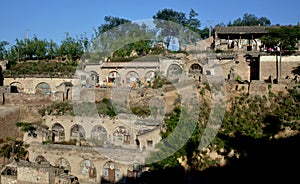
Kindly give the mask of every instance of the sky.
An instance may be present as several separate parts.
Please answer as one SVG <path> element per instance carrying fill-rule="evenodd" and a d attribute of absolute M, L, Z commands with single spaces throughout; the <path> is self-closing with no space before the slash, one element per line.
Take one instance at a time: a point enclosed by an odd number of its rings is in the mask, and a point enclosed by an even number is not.
<path fill-rule="evenodd" d="M 245 13 L 250 13 L 260 17 L 264 16 L 271 20 L 271 24 L 292 25 L 296 25 L 300 18 L 300 0 L 287 0 L 283 1 L 277 0 L 105 0 L 12 0 L 0 0 L 0 12 L 1 16 L 0 23 L 0 41 L 8 41 L 11 45 L 15 44 L 16 39 L 32 38 L 35 34 L 40 39 L 52 40 L 59 44 L 64 38 L 67 31 L 73 38 L 77 35 L 86 34 L 89 38 L 94 33 L 94 29 L 98 28 L 104 21 L 104 16 L 113 16 L 136 21 L 147 19 L 151 19 L 158 11 L 167 8 L 188 14 L 192 8 L 199 14 L 197 18 L 202 22 L 201 29 L 211 25 L 213 26 L 224 21 L 225 24 L 238 18 L 242 18 Z"/>

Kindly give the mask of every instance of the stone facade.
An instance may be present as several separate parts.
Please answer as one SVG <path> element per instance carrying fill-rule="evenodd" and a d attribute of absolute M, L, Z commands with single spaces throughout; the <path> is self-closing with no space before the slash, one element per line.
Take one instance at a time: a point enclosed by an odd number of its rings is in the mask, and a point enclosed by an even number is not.
<path fill-rule="evenodd" d="M 283 79 L 287 78 L 292 79 L 295 77 L 293 73 L 292 74 L 292 70 L 300 66 L 300 56 L 282 56 L 281 59 L 281 77 L 280 74 L 280 56 L 260 56 L 260 80 L 265 80 L 269 78 L 271 75 L 271 79 L 275 79 L 277 75 L 276 74 L 276 60 L 278 63 L 278 75 L 279 79 Z"/>
<path fill-rule="evenodd" d="M 20 109 L 15 107 L 1 107 L 0 105 L 0 129 L 3 130 L 11 130 L 9 131 L 2 131 L 0 135 L 0 139 L 4 140 L 8 137 L 12 137 L 13 138 L 17 136 L 18 134 L 17 128 L 15 124 L 15 122 L 21 121 L 20 120 Z"/>
<path fill-rule="evenodd" d="M 2 169 L 1 174 L 1 181 L 0 183 L 5 184 L 58 184 L 62 183 L 67 184 L 74 184 L 76 180 L 79 180 L 74 176 L 65 174 L 63 169 L 61 168 L 55 167 L 51 165 L 47 162 L 41 163 L 33 163 L 26 161 L 15 161 L 11 164 L 7 165 Z"/>
<path fill-rule="evenodd" d="M 33 94 L 39 93 L 39 88 L 38 90 L 39 85 L 43 84 L 47 84 L 45 85 L 50 88 L 49 93 L 58 91 L 67 92 L 67 84 L 69 83 L 73 84 L 77 79 L 73 79 L 53 78 L 5 78 L 4 81 L 4 85 L 7 86 L 17 86 L 18 90 L 18 92 L 30 93 Z"/>
<path fill-rule="evenodd" d="M 37 132 L 37 136 L 33 137 L 26 134 L 24 136 L 24 142 L 30 144 L 29 150 L 29 161 L 34 162 L 38 162 L 42 158 L 48 161 L 51 165 L 63 167 L 67 173 L 77 176 L 80 182 L 84 182 L 99 183 L 103 177 L 108 179 L 117 181 L 130 175 L 133 171 L 134 164 L 143 165 L 147 156 L 154 150 L 154 146 L 161 140 L 160 133 L 159 123 L 151 123 L 158 121 L 154 119 L 143 119 L 136 117 L 130 117 L 127 115 L 120 115 L 117 118 L 101 117 L 65 116 L 45 116 L 43 123 L 47 128 L 42 132 Z M 108 172 L 107 164 L 114 164 L 114 174 Z M 72 140 L 76 140 L 76 145 L 64 145 Z M 61 144 L 42 144 L 49 140 Z M 142 172 L 142 166 L 141 170 L 136 172 Z"/>
<path fill-rule="evenodd" d="M 186 63 L 180 59 L 176 59 L 158 58 L 153 61 L 138 61 L 140 60 L 129 62 L 105 62 L 101 64 L 86 64 L 84 70 L 89 72 L 98 78 L 96 79 L 100 85 L 109 83 L 112 85 L 116 85 L 126 87 L 134 87 L 138 85 L 138 83 L 143 84 L 147 84 L 150 80 L 154 78 L 157 73 L 161 74 L 167 77 L 170 72 L 174 68 L 175 64 L 178 68 L 178 69 L 187 74 L 195 73 L 195 69 L 193 72 L 193 68 L 189 68 L 194 64 L 199 65 L 198 70 L 199 74 L 197 74 L 198 78 L 202 73 L 202 69 L 203 67 L 200 61 L 195 58 L 193 60 L 194 62 L 189 64 L 189 67 L 185 66 Z"/>

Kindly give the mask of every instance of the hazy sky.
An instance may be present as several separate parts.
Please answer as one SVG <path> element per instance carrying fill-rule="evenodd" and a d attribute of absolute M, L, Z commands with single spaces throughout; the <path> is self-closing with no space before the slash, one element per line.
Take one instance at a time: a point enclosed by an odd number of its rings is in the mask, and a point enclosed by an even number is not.
<path fill-rule="evenodd" d="M 59 44 L 64 37 L 67 31 L 73 36 L 79 35 L 85 33 L 89 36 L 94 32 L 93 29 L 104 23 L 104 16 L 115 16 L 124 18 L 135 21 L 135 20 L 150 19 L 161 9 L 168 8 L 188 14 L 190 9 L 194 9 L 199 14 L 198 18 L 202 23 L 201 29 L 209 25 L 209 20 L 212 20 L 212 26 L 221 22 L 228 23 L 228 21 L 237 19 L 247 13 L 255 14 L 258 17 L 264 16 L 270 19 L 273 24 L 279 24 L 286 25 L 291 24 L 295 25 L 299 21 L 300 15 L 300 4 L 299 0 L 287 0 L 283 1 L 275 0 L 111 0 L 107 1 L 101 0 L 0 0 L 0 12 L 1 16 L 0 23 L 0 41 L 7 41 L 14 45 L 16 38 L 22 39 L 26 38 L 27 29 L 29 38 L 36 34 L 39 39 L 52 39 Z"/>

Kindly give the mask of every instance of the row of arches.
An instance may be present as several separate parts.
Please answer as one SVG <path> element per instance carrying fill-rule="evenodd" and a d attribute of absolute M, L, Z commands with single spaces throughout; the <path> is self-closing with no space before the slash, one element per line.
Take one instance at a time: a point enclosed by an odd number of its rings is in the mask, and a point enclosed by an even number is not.
<path fill-rule="evenodd" d="M 91 132 L 90 141 L 96 145 L 99 146 L 103 145 L 108 139 L 108 132 L 105 127 L 101 125 L 97 125 L 92 128 Z M 129 143 L 130 134 L 127 128 L 123 126 L 117 126 L 113 131 L 114 144 L 118 144 Z M 52 141 L 57 142 L 65 141 L 65 137 L 66 132 L 64 127 L 59 123 L 54 123 L 51 129 L 52 131 Z M 70 132 L 70 139 L 74 139 L 78 140 L 78 139 L 82 140 L 86 140 L 87 139 L 86 132 L 83 126 L 78 124 L 75 124 L 71 127 Z"/>
<path fill-rule="evenodd" d="M 38 83 L 35 87 L 35 92 L 39 94 L 50 94 L 52 90 L 51 89 L 50 85 L 48 83 L 44 82 L 42 82 Z M 10 83 L 10 86 L 14 86 L 16 89 L 15 93 L 16 92 L 24 92 L 25 86 L 20 82 L 17 81 Z"/>
<path fill-rule="evenodd" d="M 106 82 L 111 83 L 117 84 L 124 83 L 135 83 L 139 82 L 143 80 L 147 82 L 151 81 L 155 76 L 155 72 L 151 70 L 147 72 L 143 79 L 136 71 L 130 71 L 126 74 L 125 79 L 121 79 L 121 75 L 116 71 L 112 71 L 108 73 L 107 80 Z M 51 86 L 46 82 L 41 82 L 36 85 L 34 89 L 35 93 L 42 94 L 49 94 L 53 91 L 52 90 Z M 168 67 L 167 72 L 167 77 L 173 77 L 183 73 L 183 70 L 181 66 L 177 64 L 172 64 Z M 202 74 L 203 70 L 201 65 L 197 63 L 195 63 L 190 66 L 189 70 L 189 74 L 193 75 L 198 74 L 198 75 Z M 22 83 L 18 81 L 13 81 L 15 82 L 10 83 L 10 86 L 14 86 L 15 87 L 17 91 L 15 92 L 24 92 L 25 87 Z M 97 82 L 98 84 L 99 82 L 99 75 L 96 71 L 91 71 L 91 76 L 92 80 Z"/>
<path fill-rule="evenodd" d="M 112 71 L 108 73 L 107 80 L 108 83 L 120 84 L 121 83 L 128 83 L 128 84 L 140 82 L 140 81 L 145 80 L 145 82 L 148 82 L 152 80 L 155 76 L 155 72 L 153 71 L 148 71 L 145 76 L 144 79 L 135 71 L 130 71 L 126 74 L 125 79 L 121 79 L 121 75 L 116 71 Z"/>
<path fill-rule="evenodd" d="M 179 75 L 183 73 L 183 70 L 181 66 L 177 64 L 171 64 L 168 68 L 166 73 L 167 77 L 171 77 L 171 78 Z M 135 71 L 130 71 L 126 74 L 125 81 L 122 81 L 124 83 L 135 83 L 141 81 L 141 78 L 139 74 Z M 121 75 L 116 71 L 110 71 L 108 75 L 107 82 L 110 83 L 120 84 L 121 83 Z M 203 69 L 201 65 L 197 63 L 195 63 L 191 65 L 189 69 L 189 74 L 193 74 L 193 75 L 197 74 L 200 75 L 203 73 Z M 150 71 L 146 73 L 145 78 L 145 82 L 148 82 L 155 77 L 155 73 L 154 71 Z"/>
<path fill-rule="evenodd" d="M 92 161 L 88 159 L 83 159 L 79 164 L 79 169 L 78 173 L 80 174 L 81 178 L 82 179 L 91 180 L 95 180 L 97 177 L 97 167 Z M 115 163 L 111 161 L 107 161 L 104 165 L 102 169 L 102 177 L 108 181 L 113 183 L 119 179 L 120 179 L 121 175 L 121 168 Z M 54 166 L 60 168 L 64 170 L 64 173 L 68 174 L 72 173 L 72 169 L 76 169 L 75 168 L 71 168 L 71 166 L 68 160 L 62 157 L 61 157 L 54 162 Z M 132 177 L 136 178 L 140 175 L 144 167 L 138 164 L 131 164 L 127 169 L 127 176 L 132 178 Z M 46 158 L 42 155 L 38 155 L 35 160 L 36 163 L 48 162 Z"/>

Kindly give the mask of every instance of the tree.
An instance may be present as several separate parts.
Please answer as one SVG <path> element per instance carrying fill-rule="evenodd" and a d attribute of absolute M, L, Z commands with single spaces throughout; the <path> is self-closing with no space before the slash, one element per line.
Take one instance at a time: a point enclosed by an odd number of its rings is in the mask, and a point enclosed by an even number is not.
<path fill-rule="evenodd" d="M 297 43 L 300 38 L 300 27 L 296 26 L 282 26 L 280 27 L 272 28 L 268 28 L 268 35 L 262 37 L 261 40 L 268 46 L 272 47 L 276 46 L 280 46 L 281 50 L 285 50 L 292 51 L 297 49 L 296 46 Z"/>
<path fill-rule="evenodd" d="M 7 56 L 7 49 L 5 47 L 10 44 L 6 41 L 1 41 L 0 44 L 0 60 L 2 60 L 6 58 Z"/>
<path fill-rule="evenodd" d="M 210 33 L 205 31 L 209 29 L 207 28 L 200 30 L 201 22 L 200 20 L 196 18 L 198 15 L 192 8 L 189 13 L 189 19 L 187 21 L 187 26 L 190 30 L 189 29 L 188 39 L 189 43 L 191 43 L 199 40 L 199 35 L 200 35 L 201 38 L 207 38 L 209 34 Z M 192 32 L 195 33 L 199 34 L 198 36 L 197 34 L 196 38 L 194 38 L 191 36 L 196 34 L 191 34 Z"/>
<path fill-rule="evenodd" d="M 209 37 L 210 29 L 207 27 L 203 28 L 205 29 L 200 30 L 199 34 L 200 34 L 202 39 L 205 39 Z"/>
<path fill-rule="evenodd" d="M 122 18 L 109 16 L 105 16 L 104 19 L 105 23 L 98 27 L 98 32 L 96 32 L 96 36 L 98 37 L 100 35 L 112 29 L 113 28 L 123 24 L 131 22 L 129 21 L 131 20 L 124 19 Z"/>
<path fill-rule="evenodd" d="M 153 38 L 155 34 L 154 31 L 149 29 L 145 23 L 140 23 L 132 22 L 123 18 L 107 16 L 104 19 L 105 23 L 100 26 L 96 32 L 97 37 L 93 39 L 89 49 L 90 54 L 84 54 L 88 59 L 90 56 L 90 62 L 97 62 L 104 58 L 122 58 L 127 57 L 131 55 L 132 51 L 135 51 L 139 55 L 147 54 L 149 51 L 151 46 L 150 42 Z"/>
<path fill-rule="evenodd" d="M 196 10 L 191 9 L 189 13 L 189 19 L 187 21 L 187 27 L 193 31 L 196 32 L 198 32 L 201 25 L 201 24 L 200 20 L 196 18 L 199 14 L 196 12 L 194 11 Z"/>
<path fill-rule="evenodd" d="M 23 40 L 16 39 L 16 44 L 12 47 L 14 47 L 12 50 L 13 53 L 18 53 L 14 55 L 17 55 L 18 61 L 23 60 L 25 61 L 26 59 L 27 50 L 26 47 L 26 42 L 27 41 Z"/>
<path fill-rule="evenodd" d="M 232 22 L 230 21 L 227 26 L 259 26 L 257 25 L 263 26 L 267 26 L 271 25 L 271 21 L 267 18 L 266 17 L 262 17 L 258 18 L 256 15 L 252 14 L 245 13 L 242 19 L 240 18 L 237 19 Z"/>
<path fill-rule="evenodd" d="M 58 52 L 60 55 L 61 56 L 67 56 L 69 60 L 73 60 L 74 61 L 78 59 L 83 55 L 84 51 L 84 49 L 82 43 L 78 38 L 76 39 L 71 37 L 69 33 L 66 33 L 65 39 L 61 41 L 61 44 L 58 50 Z"/>
<path fill-rule="evenodd" d="M 50 58 L 52 60 L 54 58 L 58 55 L 58 45 L 52 40 L 51 39 L 49 43 L 48 41 L 47 48 L 47 58 Z"/>
<path fill-rule="evenodd" d="M 196 18 L 198 14 L 195 10 L 191 9 L 189 13 L 189 17 L 187 18 L 185 13 L 172 10 L 173 9 L 165 9 L 158 11 L 153 17 L 155 26 L 159 31 L 160 36 L 161 40 L 163 40 L 167 48 L 170 48 L 170 44 L 173 43 L 178 43 L 179 50 L 182 49 L 182 46 L 188 44 L 195 43 L 195 42 L 200 40 L 201 39 L 200 34 L 201 30 L 200 29 L 201 24 L 200 20 Z"/>
<path fill-rule="evenodd" d="M 48 43 L 47 40 L 39 40 L 36 35 L 35 35 L 33 39 L 28 42 L 34 46 L 32 46 L 33 48 L 33 54 L 31 59 L 44 59 L 46 58 L 47 48 Z"/>
<path fill-rule="evenodd" d="M 180 33 L 182 33 L 181 26 L 183 26 L 187 25 L 187 19 L 185 14 L 181 12 L 174 11 L 173 9 L 164 9 L 159 11 L 153 16 L 154 22 L 157 28 L 161 30 L 160 34 L 163 39 L 165 43 L 167 48 L 169 48 L 171 41 L 173 41 L 179 38 Z M 191 24 L 195 22 L 190 21 L 190 26 L 194 26 L 196 25 Z M 196 15 L 192 14 L 192 18 Z M 179 44 L 179 49 L 180 47 L 180 42 Z"/>

